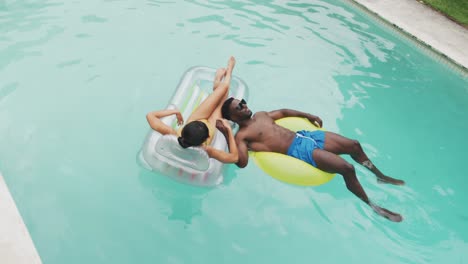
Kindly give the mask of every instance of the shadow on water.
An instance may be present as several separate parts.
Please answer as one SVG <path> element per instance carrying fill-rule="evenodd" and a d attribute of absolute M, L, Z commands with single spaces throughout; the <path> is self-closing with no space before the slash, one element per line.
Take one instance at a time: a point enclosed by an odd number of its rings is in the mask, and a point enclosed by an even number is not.
<path fill-rule="evenodd" d="M 144 188 L 149 190 L 154 197 L 156 203 L 160 204 L 165 209 L 163 213 L 167 215 L 167 219 L 171 221 L 180 221 L 187 225 L 191 224 L 194 218 L 203 214 L 202 206 L 204 198 L 212 191 L 219 187 L 202 187 L 194 186 L 178 182 L 169 178 L 164 175 L 150 171 L 141 168 L 139 174 L 139 179 Z M 219 185 L 222 186 L 230 185 L 236 173 L 233 166 L 227 166 L 223 169 L 224 181 Z"/>

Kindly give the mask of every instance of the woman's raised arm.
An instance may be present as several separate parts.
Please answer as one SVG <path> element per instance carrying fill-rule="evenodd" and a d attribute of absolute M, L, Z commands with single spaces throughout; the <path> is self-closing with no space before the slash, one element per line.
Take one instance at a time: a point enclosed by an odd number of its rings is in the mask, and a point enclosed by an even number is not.
<path fill-rule="evenodd" d="M 175 114 L 177 118 L 178 122 L 179 125 L 183 124 L 183 118 L 178 109 L 172 109 L 170 110 L 165 110 L 153 111 L 147 114 L 146 117 L 149 124 L 152 129 L 164 135 L 169 134 L 177 135 L 177 132 L 172 128 L 161 121 L 160 118 L 168 116 Z"/>

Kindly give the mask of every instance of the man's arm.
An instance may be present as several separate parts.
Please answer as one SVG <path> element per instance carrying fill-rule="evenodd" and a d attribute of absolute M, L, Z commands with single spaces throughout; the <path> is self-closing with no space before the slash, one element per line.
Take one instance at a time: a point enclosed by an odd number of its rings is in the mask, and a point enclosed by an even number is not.
<path fill-rule="evenodd" d="M 313 124 L 318 125 L 318 127 L 322 127 L 323 123 L 321 119 L 317 116 L 307 113 L 295 110 L 289 109 L 278 109 L 280 110 L 276 110 L 269 112 L 268 113 L 268 114 L 271 118 L 275 120 L 280 119 L 286 117 L 301 117 L 306 118 Z"/>
<path fill-rule="evenodd" d="M 236 145 L 237 143 L 238 155 L 238 162 L 236 162 L 236 165 L 241 168 L 247 167 L 249 155 L 248 154 L 248 149 L 244 135 L 244 133 L 240 132 L 238 132 L 235 137 Z"/>

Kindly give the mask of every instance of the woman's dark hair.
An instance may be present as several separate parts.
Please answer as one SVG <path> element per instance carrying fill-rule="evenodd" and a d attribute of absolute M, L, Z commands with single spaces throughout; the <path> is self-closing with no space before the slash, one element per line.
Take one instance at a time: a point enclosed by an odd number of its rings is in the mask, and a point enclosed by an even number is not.
<path fill-rule="evenodd" d="M 184 126 L 182 130 L 181 137 L 178 137 L 178 141 L 180 145 L 184 148 L 187 148 L 193 146 L 198 146 L 202 144 L 209 136 L 209 133 L 208 128 L 205 123 L 204 123 L 200 121 L 193 121 Z"/>
<path fill-rule="evenodd" d="M 230 107 L 231 103 L 234 99 L 235 98 L 231 97 L 224 102 L 221 109 L 222 115 L 222 117 L 226 119 L 231 120 L 231 118 Z"/>

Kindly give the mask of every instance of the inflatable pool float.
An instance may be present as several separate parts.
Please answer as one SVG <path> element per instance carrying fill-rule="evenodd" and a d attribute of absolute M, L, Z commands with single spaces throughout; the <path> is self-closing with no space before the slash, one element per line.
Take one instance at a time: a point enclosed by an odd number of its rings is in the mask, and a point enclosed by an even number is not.
<path fill-rule="evenodd" d="M 249 156 L 251 156 L 258 167 L 274 178 L 292 184 L 306 186 L 315 186 L 323 184 L 331 180 L 336 175 L 322 171 L 303 161 L 287 155 L 279 153 L 267 152 L 250 152 Z M 296 132 L 302 130 L 307 130 L 311 131 L 318 130 L 323 130 L 322 128 L 318 128 L 304 118 L 294 117 L 287 117 L 274 121 L 279 125 Z"/>
<path fill-rule="evenodd" d="M 163 135 L 156 131 L 150 129 L 138 154 L 138 161 L 145 168 L 152 171 L 158 172 L 171 178 L 184 183 L 200 186 L 215 186 L 219 184 L 223 181 L 223 177 L 222 173 L 223 163 L 209 157 L 207 153 L 200 147 L 190 147 L 185 149 L 180 146 L 175 135 Z M 216 70 L 211 68 L 198 66 L 188 69 L 181 79 L 177 88 L 165 109 L 178 109 L 186 121 L 190 115 L 197 106 L 211 93 Z M 245 98 L 247 101 L 247 87 L 244 81 L 235 76 L 232 76 L 229 95 L 237 99 Z M 212 141 L 211 146 L 220 150 L 228 151 L 227 143 L 223 134 L 216 129 L 214 137 Z M 176 130 L 178 129 L 175 114 L 161 119 L 162 122 Z M 233 133 L 237 128 L 233 123 Z"/>

